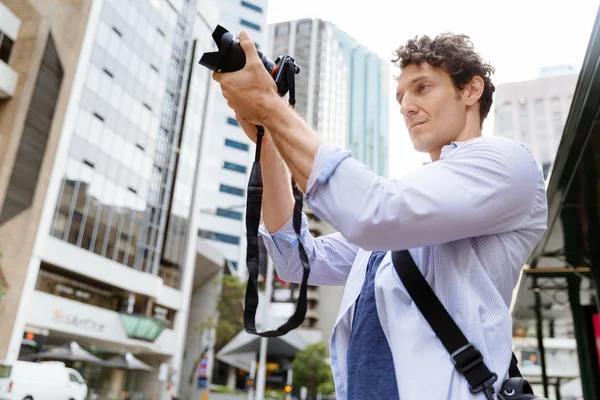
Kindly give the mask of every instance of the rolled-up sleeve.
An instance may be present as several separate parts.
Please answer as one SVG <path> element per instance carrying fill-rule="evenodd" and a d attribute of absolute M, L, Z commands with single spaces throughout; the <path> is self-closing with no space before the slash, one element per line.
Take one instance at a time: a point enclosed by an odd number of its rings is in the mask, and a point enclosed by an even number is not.
<path fill-rule="evenodd" d="M 306 214 L 302 213 L 301 239 L 309 260 L 311 270 L 309 278 L 309 284 L 323 286 L 344 286 L 358 250 L 357 246 L 351 244 L 339 233 L 313 238 L 308 229 Z M 303 269 L 298 250 L 298 240 L 293 228 L 293 218 L 290 218 L 282 228 L 271 234 L 262 223 L 258 230 L 263 239 L 266 248 L 273 261 L 274 266 L 279 277 L 285 281 L 295 283 L 300 283 L 302 279 Z"/>
<path fill-rule="evenodd" d="M 504 138 L 493 137 L 474 139 L 460 144 L 448 157 L 422 167 L 398 179 L 386 179 L 375 174 L 367 166 L 352 158 L 345 152 L 332 146 L 320 146 L 307 186 L 306 197 L 309 206 L 315 214 L 335 227 L 350 242 L 366 250 L 397 250 L 444 243 L 463 238 L 504 232 L 521 228 L 528 222 L 538 191 L 543 189 L 543 176 L 531 154 L 521 143 Z"/>

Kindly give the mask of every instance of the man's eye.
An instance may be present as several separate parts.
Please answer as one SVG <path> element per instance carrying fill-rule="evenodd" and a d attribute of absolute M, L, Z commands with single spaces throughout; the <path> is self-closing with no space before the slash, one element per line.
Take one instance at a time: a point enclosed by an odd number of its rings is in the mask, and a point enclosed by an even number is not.
<path fill-rule="evenodd" d="M 420 84 L 419 91 L 420 92 L 430 87 L 430 85 L 425 84 L 422 84 L 421 86 Z"/>

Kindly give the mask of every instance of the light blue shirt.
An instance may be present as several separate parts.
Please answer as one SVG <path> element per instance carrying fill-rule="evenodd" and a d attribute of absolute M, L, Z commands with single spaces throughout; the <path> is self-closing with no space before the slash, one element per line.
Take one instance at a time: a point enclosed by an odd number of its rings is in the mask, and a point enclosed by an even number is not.
<path fill-rule="evenodd" d="M 512 322 L 509 309 L 513 292 L 524 264 L 545 230 L 547 223 L 547 202 L 542 172 L 527 148 L 521 143 L 501 137 L 482 137 L 453 144 L 443 147 L 440 160 L 426 165 L 397 179 L 386 179 L 376 175 L 347 152 L 326 144 L 319 148 L 308 183 L 305 197 L 314 213 L 338 229 L 338 233 L 316 238 L 307 233 L 307 222 L 304 216 L 301 239 L 307 251 L 311 266 L 310 285 L 346 285 L 330 344 L 332 367 L 338 400 L 347 400 L 347 353 L 351 332 L 352 307 L 360 292 L 371 251 L 408 249 L 424 276 L 464 334 L 480 350 L 489 369 L 498 374 L 496 390 L 507 377 L 512 351 Z M 483 395 L 471 395 L 466 380 L 455 368 L 447 352 L 409 296 L 394 269 L 389 252 L 383 260 L 375 278 L 375 294 L 379 319 L 391 349 L 399 396 L 401 400 L 440 399 L 484 399 Z M 297 283 L 301 281 L 302 270 L 291 220 L 278 231 L 270 235 L 263 225 L 260 229 L 280 279 Z"/>

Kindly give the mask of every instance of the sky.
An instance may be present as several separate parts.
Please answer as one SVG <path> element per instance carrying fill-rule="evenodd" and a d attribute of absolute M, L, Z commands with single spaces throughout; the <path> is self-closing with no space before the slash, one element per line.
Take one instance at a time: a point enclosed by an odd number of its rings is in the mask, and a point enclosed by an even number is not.
<path fill-rule="evenodd" d="M 535 79 L 541 66 L 569 64 L 579 70 L 585 54 L 593 24 L 598 10 L 598 1 L 586 0 L 559 1 L 554 4 L 547 0 L 506 0 L 493 2 L 484 0 L 427 1 L 369 0 L 365 1 L 349 0 L 270 0 L 267 17 L 269 23 L 305 18 L 319 18 L 330 21 L 386 60 L 391 60 L 393 51 L 408 39 L 420 34 L 434 35 L 448 31 L 470 35 L 477 51 L 497 70 L 492 79 L 494 84 Z M 414 151 L 400 114 L 400 109 L 394 98 L 390 96 L 390 177 L 398 176 L 422 164 L 429 157 Z M 484 124 L 483 135 L 490 135 L 493 130 L 493 108 Z M 400 72 L 392 66 L 392 76 Z"/>

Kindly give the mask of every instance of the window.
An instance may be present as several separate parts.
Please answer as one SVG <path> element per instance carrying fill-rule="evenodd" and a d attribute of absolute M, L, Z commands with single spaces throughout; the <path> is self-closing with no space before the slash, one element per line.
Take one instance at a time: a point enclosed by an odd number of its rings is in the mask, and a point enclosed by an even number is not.
<path fill-rule="evenodd" d="M 261 31 L 261 27 L 258 25 L 254 23 L 247 21 L 243 19 L 240 19 L 240 24 L 247 27 L 254 29 L 260 32 Z"/>
<path fill-rule="evenodd" d="M 249 151 L 249 146 L 246 144 L 229 139 L 225 139 L 225 146 L 231 147 L 237 149 L 245 151 Z"/>
<path fill-rule="evenodd" d="M 527 145 L 529 145 L 529 124 L 528 105 L 526 99 L 521 99 L 519 103 L 519 111 L 520 133 L 520 140 Z"/>
<path fill-rule="evenodd" d="M 72 373 L 69 373 L 69 377 L 71 382 L 78 383 L 78 384 L 80 383 L 76 376 Z"/>
<path fill-rule="evenodd" d="M 242 173 L 246 173 L 247 172 L 247 168 L 245 166 L 229 162 L 225 161 L 223 165 L 223 168 L 226 169 Z"/>
<path fill-rule="evenodd" d="M 234 244 L 239 245 L 240 241 L 240 237 L 216 232 L 201 230 L 200 228 L 198 231 L 198 237 L 202 237 L 207 239 L 220 241 L 226 243 Z"/>
<path fill-rule="evenodd" d="M 12 367 L 8 365 L 0 365 L 0 379 L 10 378 L 11 374 Z"/>
<path fill-rule="evenodd" d="M 225 209 L 219 208 L 217 208 L 216 215 L 237 220 L 241 220 L 242 218 L 242 213 L 240 212 Z"/>
<path fill-rule="evenodd" d="M 239 188 L 223 184 L 221 184 L 220 187 L 220 192 L 227 193 L 243 197 L 246 190 Z"/>
<path fill-rule="evenodd" d="M 14 44 L 13 40 L 0 31 L 0 60 L 4 61 L 7 65 L 9 62 L 10 57 L 12 50 L 13 44 Z"/>
<path fill-rule="evenodd" d="M 253 4 L 242 0 L 241 3 L 241 5 L 248 8 L 258 12 L 261 13 L 263 12 L 263 9 L 259 6 Z"/>
<path fill-rule="evenodd" d="M 231 265 L 232 265 L 235 270 L 239 269 L 238 268 L 238 262 L 236 261 L 228 260 Z"/>
<path fill-rule="evenodd" d="M 227 122 L 229 125 L 238 126 L 239 126 L 239 123 L 235 118 L 227 117 Z"/>

